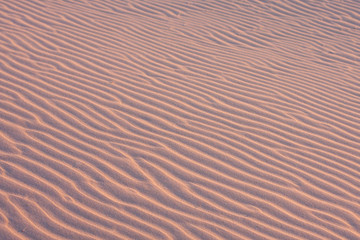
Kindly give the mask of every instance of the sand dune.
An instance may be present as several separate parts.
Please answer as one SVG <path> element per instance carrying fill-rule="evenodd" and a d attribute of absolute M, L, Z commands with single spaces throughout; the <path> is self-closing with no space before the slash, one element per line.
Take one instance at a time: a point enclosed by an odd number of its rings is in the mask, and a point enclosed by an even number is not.
<path fill-rule="evenodd" d="M 287 239 L 360 239 L 360 2 L 355 0 L 313 1 L 212 0 L 180 1 L 152 0 L 17 0 L 0 2 L 0 48 L 0 239 Z"/>

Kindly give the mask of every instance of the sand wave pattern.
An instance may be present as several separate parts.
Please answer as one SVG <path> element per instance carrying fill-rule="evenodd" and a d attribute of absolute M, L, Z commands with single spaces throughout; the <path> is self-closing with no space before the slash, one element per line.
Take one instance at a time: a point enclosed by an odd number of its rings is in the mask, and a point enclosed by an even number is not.
<path fill-rule="evenodd" d="M 157 0 L 1 0 L 0 8 L 0 239 L 214 239 L 360 239 L 360 2 L 356 0 L 313 1 L 291 0 L 276 1 L 216 0 L 177 1 Z"/>

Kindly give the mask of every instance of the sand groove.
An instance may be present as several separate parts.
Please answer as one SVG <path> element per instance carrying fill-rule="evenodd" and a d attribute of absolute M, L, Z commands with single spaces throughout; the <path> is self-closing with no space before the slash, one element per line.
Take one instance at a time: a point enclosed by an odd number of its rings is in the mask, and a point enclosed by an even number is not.
<path fill-rule="evenodd" d="M 0 239 L 309 239 L 360 239 L 360 68 L 360 3 L 352 0 L 334 1 L 244 1 L 216 0 L 202 1 L 119 1 L 16 0 L 0 2 Z"/>

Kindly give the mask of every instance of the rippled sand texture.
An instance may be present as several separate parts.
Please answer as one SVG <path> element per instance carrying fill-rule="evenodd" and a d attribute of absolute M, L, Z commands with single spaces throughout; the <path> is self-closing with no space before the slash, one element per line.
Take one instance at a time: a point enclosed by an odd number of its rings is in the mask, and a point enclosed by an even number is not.
<path fill-rule="evenodd" d="M 179 0 L 21 0 L 11 1 L 1 0 L 0 5 L 1 52 L 0 88 L 0 239 L 207 239 L 360 239 L 360 2 L 356 0 L 309 1 Z"/>

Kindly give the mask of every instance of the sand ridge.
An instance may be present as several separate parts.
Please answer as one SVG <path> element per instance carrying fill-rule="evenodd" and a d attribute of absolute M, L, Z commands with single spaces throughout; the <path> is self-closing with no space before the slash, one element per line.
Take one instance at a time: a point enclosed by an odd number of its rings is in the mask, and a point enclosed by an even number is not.
<path fill-rule="evenodd" d="M 78 0 L 18 0 L 0 2 L 0 239 L 288 239 L 360 239 L 360 12 L 360 3 L 354 0 L 332 1 L 266 1 L 198 0 L 194 1 L 136 0 Z"/>

